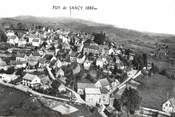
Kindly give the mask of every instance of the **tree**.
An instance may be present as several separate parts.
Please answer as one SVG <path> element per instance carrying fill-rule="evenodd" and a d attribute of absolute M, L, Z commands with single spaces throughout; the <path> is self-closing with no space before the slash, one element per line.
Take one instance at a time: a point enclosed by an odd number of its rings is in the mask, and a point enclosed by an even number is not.
<path fill-rule="evenodd" d="M 25 29 L 25 25 L 19 22 L 18 24 L 17 22 L 16 28 L 19 29 Z"/>
<path fill-rule="evenodd" d="M 117 111 L 121 111 L 121 101 L 118 99 L 114 99 L 113 105 L 114 107 Z"/>
<path fill-rule="evenodd" d="M 7 37 L 5 33 L 5 32 L 0 29 L 0 42 L 6 42 L 7 41 Z"/>
<path fill-rule="evenodd" d="M 143 62 L 144 66 L 146 66 L 147 69 L 147 54 L 145 53 L 143 53 Z"/>
<path fill-rule="evenodd" d="M 126 88 L 121 97 L 121 102 L 123 107 L 124 105 L 127 109 L 127 110 L 130 114 L 134 114 L 135 112 L 135 110 L 139 109 L 139 108 L 141 101 L 141 97 L 139 95 L 138 91 L 134 89 L 130 88 Z"/>
<path fill-rule="evenodd" d="M 14 67 L 9 67 L 6 72 L 7 74 L 11 74 L 14 73 L 15 70 Z"/>
<path fill-rule="evenodd" d="M 18 69 L 17 70 L 16 75 L 18 75 L 22 76 L 23 74 L 24 68 L 20 68 Z"/>
<path fill-rule="evenodd" d="M 106 37 L 105 33 L 101 33 L 103 32 L 99 33 L 95 33 L 93 34 L 94 36 L 94 42 L 101 45 L 102 44 L 105 42 Z"/>

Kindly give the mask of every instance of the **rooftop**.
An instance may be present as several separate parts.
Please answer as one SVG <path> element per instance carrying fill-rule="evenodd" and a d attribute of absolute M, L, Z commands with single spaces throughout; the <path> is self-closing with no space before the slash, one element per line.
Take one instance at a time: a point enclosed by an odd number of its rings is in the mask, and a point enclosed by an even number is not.
<path fill-rule="evenodd" d="M 32 81 L 34 78 L 37 78 L 37 76 L 32 74 L 27 74 L 29 73 L 25 74 L 25 77 L 24 75 L 23 79 Z"/>
<path fill-rule="evenodd" d="M 101 86 L 105 86 L 109 85 L 109 82 L 107 78 L 103 78 L 105 79 L 100 79 L 99 81 L 101 84 Z"/>
<path fill-rule="evenodd" d="M 79 89 L 91 88 L 95 88 L 95 87 L 93 83 L 77 83 L 78 90 Z"/>
<path fill-rule="evenodd" d="M 175 98 L 173 97 L 174 98 L 170 98 L 169 100 L 174 110 L 175 108 Z"/>
<path fill-rule="evenodd" d="M 99 88 L 85 88 L 85 94 L 93 94 L 100 95 L 101 93 Z"/>

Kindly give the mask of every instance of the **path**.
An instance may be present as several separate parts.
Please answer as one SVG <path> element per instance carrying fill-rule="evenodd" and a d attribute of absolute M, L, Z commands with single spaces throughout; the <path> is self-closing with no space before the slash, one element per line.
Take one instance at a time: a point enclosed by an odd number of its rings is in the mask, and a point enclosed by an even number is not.
<path fill-rule="evenodd" d="M 140 72 L 142 71 L 137 71 L 137 72 L 133 74 L 129 77 L 123 82 L 112 90 L 108 93 L 110 95 L 116 91 L 117 90 L 123 88 L 123 86 L 126 86 L 124 85 L 132 79 L 135 79 L 136 78 L 143 73 Z"/>

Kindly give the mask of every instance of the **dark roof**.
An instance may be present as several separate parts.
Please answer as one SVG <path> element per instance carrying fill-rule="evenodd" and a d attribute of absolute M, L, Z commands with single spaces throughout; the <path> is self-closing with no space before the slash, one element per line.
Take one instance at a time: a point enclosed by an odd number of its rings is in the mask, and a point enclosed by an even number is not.
<path fill-rule="evenodd" d="M 17 53 L 16 57 L 25 57 L 25 54 L 19 53 Z"/>
<path fill-rule="evenodd" d="M 78 81 L 77 86 L 77 88 L 80 89 L 91 88 L 95 88 L 95 85 L 92 83 L 79 83 Z"/>
<path fill-rule="evenodd" d="M 94 49 L 95 50 L 99 50 L 99 47 L 96 45 L 85 45 L 84 48 Z"/>
<path fill-rule="evenodd" d="M 107 94 L 109 92 L 106 88 L 102 88 L 100 89 L 102 94 Z"/>
<path fill-rule="evenodd" d="M 44 54 L 44 58 L 47 60 L 52 60 L 50 59 L 54 56 L 50 54 L 46 54 L 45 56 Z"/>
<path fill-rule="evenodd" d="M 40 56 L 39 52 L 35 52 L 31 55 L 36 56 Z"/>

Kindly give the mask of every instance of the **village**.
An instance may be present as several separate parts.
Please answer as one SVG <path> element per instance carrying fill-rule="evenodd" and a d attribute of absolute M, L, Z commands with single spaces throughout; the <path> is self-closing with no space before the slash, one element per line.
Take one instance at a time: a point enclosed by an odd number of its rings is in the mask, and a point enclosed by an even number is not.
<path fill-rule="evenodd" d="M 126 89 L 135 91 L 139 82 L 135 81 L 136 78 L 143 77 L 143 72 L 151 75 L 153 64 L 148 62 L 146 54 L 138 54 L 133 50 L 125 48 L 123 44 L 114 43 L 106 39 L 105 33 L 101 32 L 92 34 L 84 32 L 74 32 L 64 29 L 55 29 L 48 27 L 40 26 L 42 27 L 24 30 L 25 29 L 11 29 L 6 27 L 7 42 L 1 42 L 0 59 L 0 82 L 10 84 L 24 88 L 28 88 L 47 97 L 51 96 L 55 97 L 59 100 L 67 100 L 75 103 L 84 104 L 98 109 L 102 116 L 111 116 L 110 113 L 119 113 L 116 109 L 114 101 L 121 98 Z M 160 111 L 170 114 L 175 111 L 174 104 L 175 100 L 173 98 L 164 103 Z M 64 114 L 70 114 L 73 112 L 65 113 L 62 108 L 67 108 L 62 106 L 60 106 L 54 109 Z M 132 112 L 136 110 L 129 110 Z"/>

